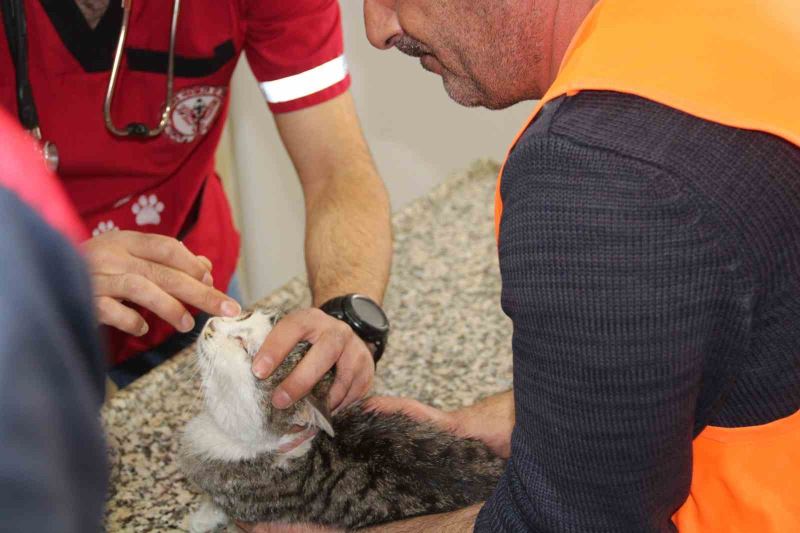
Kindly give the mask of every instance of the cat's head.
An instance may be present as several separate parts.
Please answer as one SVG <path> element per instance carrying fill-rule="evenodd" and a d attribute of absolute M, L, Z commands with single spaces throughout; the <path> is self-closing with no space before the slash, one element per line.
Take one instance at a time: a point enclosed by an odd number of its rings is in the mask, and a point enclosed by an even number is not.
<path fill-rule="evenodd" d="M 209 320 L 201 333 L 197 343 L 197 352 L 207 413 L 228 436 L 246 443 L 257 443 L 268 448 L 276 448 L 290 440 L 299 428 L 318 428 L 334 436 L 330 418 L 325 407 L 332 378 L 331 372 L 313 389 L 311 394 L 283 411 L 271 406 L 272 392 L 284 380 L 311 347 L 306 343 L 299 344 L 269 378 L 260 381 L 251 371 L 252 361 L 270 331 L 282 316 L 279 312 L 259 309 L 233 318 L 216 317 Z"/>

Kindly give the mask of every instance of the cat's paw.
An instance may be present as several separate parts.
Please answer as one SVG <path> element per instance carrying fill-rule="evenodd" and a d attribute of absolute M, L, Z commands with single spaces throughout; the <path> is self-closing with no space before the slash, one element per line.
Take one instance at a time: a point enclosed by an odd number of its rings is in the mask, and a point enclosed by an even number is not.
<path fill-rule="evenodd" d="M 225 531 L 229 523 L 229 519 L 223 510 L 210 501 L 206 499 L 197 510 L 189 515 L 188 522 L 188 529 L 190 533 L 221 533 Z"/>

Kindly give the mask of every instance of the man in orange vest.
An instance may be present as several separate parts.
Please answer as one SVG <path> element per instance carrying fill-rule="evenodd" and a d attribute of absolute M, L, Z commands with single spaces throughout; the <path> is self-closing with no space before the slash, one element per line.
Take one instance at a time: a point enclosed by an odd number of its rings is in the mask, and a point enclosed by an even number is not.
<path fill-rule="evenodd" d="M 441 76 L 448 94 L 460 104 L 498 109 L 528 99 L 542 99 L 512 148 L 498 184 L 496 207 L 503 309 L 514 322 L 514 390 L 456 413 L 443 413 L 407 400 L 383 399 L 379 408 L 404 410 L 482 439 L 510 458 L 506 472 L 488 503 L 457 512 L 380 526 L 379 531 L 627 531 L 800 532 L 800 337 L 800 4 L 795 0 L 599 0 L 364 0 L 368 39 L 379 49 L 393 48 L 419 59 L 423 68 Z"/>

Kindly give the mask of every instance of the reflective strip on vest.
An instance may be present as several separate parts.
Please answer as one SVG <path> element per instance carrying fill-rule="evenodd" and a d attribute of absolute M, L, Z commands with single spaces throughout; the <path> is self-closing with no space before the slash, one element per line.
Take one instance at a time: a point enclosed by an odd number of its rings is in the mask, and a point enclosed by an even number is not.
<path fill-rule="evenodd" d="M 605 90 L 639 96 L 709 121 L 736 128 L 766 132 L 800 147 L 800 0 L 673 0 L 667 1 L 601 0 L 587 17 L 573 39 L 563 61 L 558 76 L 512 144 L 511 150 L 547 101 L 587 90 Z M 693 480 L 687 500 L 672 518 L 680 532 L 743 532 L 776 533 L 800 531 L 800 498 L 796 484 L 800 476 L 800 412 L 762 426 L 739 428 L 707 427 L 693 442 Z M 495 194 L 495 231 L 498 239 L 503 210 L 500 186 L 503 173 L 501 169 Z"/>

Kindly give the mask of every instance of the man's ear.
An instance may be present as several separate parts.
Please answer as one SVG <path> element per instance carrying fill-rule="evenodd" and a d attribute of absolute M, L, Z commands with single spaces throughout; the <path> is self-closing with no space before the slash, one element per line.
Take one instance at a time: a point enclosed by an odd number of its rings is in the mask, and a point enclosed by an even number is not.
<path fill-rule="evenodd" d="M 306 427 L 317 427 L 332 437 L 334 437 L 334 431 L 332 425 L 331 417 L 325 404 L 310 394 L 299 402 L 300 407 L 295 416 L 294 423 Z"/>

